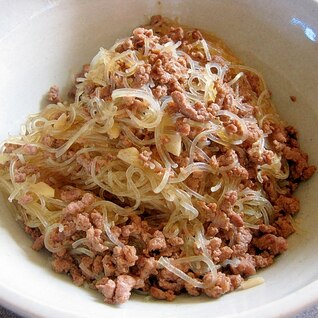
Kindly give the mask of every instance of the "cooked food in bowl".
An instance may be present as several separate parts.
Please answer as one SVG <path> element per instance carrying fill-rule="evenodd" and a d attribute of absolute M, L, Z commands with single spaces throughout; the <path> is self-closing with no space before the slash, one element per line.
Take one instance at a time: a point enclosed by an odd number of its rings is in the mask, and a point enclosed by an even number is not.
<path fill-rule="evenodd" d="M 159 16 L 153 16 L 148 26 L 135 29 L 130 37 L 118 41 L 108 50 L 102 48 L 89 65 L 85 65 L 70 93 L 71 100 L 62 100 L 56 86 L 51 88 L 48 96 L 51 103 L 39 113 L 29 116 L 18 137 L 12 137 L 2 144 L 0 172 L 0 185 L 16 208 L 18 217 L 34 240 L 33 248 L 37 250 L 44 248 L 52 253 L 52 267 L 56 272 L 69 274 L 77 285 L 86 284 L 102 293 L 107 303 L 120 304 L 128 300 L 133 289 L 145 292 L 158 299 L 172 300 L 179 294 L 185 292 L 193 296 L 203 294 L 215 298 L 241 287 L 245 288 L 263 281 L 259 279 L 243 281 L 255 274 L 256 270 L 273 264 L 275 257 L 287 249 L 287 237 L 294 232 L 293 217 L 299 210 L 299 201 L 292 195 L 300 182 L 309 179 L 315 171 L 315 167 L 309 165 L 307 156 L 299 147 L 296 130 L 281 121 L 271 101 L 269 92 L 263 78 L 259 72 L 240 63 L 221 41 L 202 32 L 178 26 Z"/>

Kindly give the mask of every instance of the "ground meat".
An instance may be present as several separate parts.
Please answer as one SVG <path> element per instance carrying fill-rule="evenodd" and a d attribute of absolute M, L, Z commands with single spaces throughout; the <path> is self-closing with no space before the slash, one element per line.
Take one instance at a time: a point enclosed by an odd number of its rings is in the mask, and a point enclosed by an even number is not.
<path fill-rule="evenodd" d="M 145 40 L 147 39 L 152 42 L 148 43 L 151 47 L 153 43 L 157 43 L 159 41 L 159 37 L 153 35 L 153 30 L 149 29 L 141 28 L 136 28 L 133 32 L 133 37 L 132 35 L 131 39 L 134 45 L 134 48 L 137 49 L 143 47 L 145 44 Z"/>
<path fill-rule="evenodd" d="M 230 149 L 225 152 L 225 154 L 221 155 L 217 158 L 219 166 L 221 166 L 225 167 L 231 165 L 239 160 L 238 159 L 236 152 L 234 150 Z"/>
<path fill-rule="evenodd" d="M 59 102 L 61 102 L 61 100 L 59 96 L 59 88 L 55 85 L 51 87 L 48 93 L 48 96 L 47 97 L 49 102 L 56 104 Z"/>
<path fill-rule="evenodd" d="M 193 191 L 198 192 L 200 188 L 200 187 L 206 176 L 205 176 L 204 172 L 200 171 L 195 171 L 187 178 L 186 183 L 190 189 L 195 190 Z"/>
<path fill-rule="evenodd" d="M 129 38 L 125 40 L 115 49 L 117 51 L 115 52 L 121 53 L 127 50 L 130 50 L 134 48 L 133 43 L 131 39 Z"/>
<path fill-rule="evenodd" d="M 92 268 L 92 272 L 96 275 L 98 275 L 103 272 L 103 265 L 102 261 L 103 257 L 101 255 L 97 255 L 94 259 L 93 261 Z"/>
<path fill-rule="evenodd" d="M 187 119 L 185 118 L 178 118 L 176 122 L 176 131 L 180 133 L 180 134 L 184 136 L 188 136 L 190 132 L 191 126 L 187 123 Z"/>
<path fill-rule="evenodd" d="M 168 270 L 167 269 L 163 269 L 159 271 L 158 276 L 158 283 L 159 287 L 165 290 L 170 290 L 174 292 L 175 294 L 179 294 L 184 287 L 184 281 L 174 274 Z M 177 268 L 181 267 L 183 265 L 178 265 Z M 186 269 L 180 268 L 181 270 L 185 270 Z"/>
<path fill-rule="evenodd" d="M 151 68 L 150 64 L 144 64 L 139 66 L 138 66 L 134 74 L 134 79 L 132 85 L 133 87 L 138 88 L 139 88 L 148 83 L 150 78 L 150 74 Z"/>
<path fill-rule="evenodd" d="M 211 273 L 209 273 L 204 276 L 203 281 L 205 287 L 204 289 L 204 293 L 208 296 L 213 298 L 217 298 L 231 290 L 231 281 L 229 277 L 222 273 L 218 272 L 215 284 L 213 284 L 213 278 Z"/>
<path fill-rule="evenodd" d="M 308 166 L 307 159 L 308 161 L 307 155 L 301 152 L 299 148 L 298 147 L 294 147 L 284 146 L 282 150 L 283 154 L 286 159 L 291 161 L 295 163 L 292 167 L 292 171 L 291 172 L 294 179 L 299 178 L 301 177 L 303 172 Z"/>
<path fill-rule="evenodd" d="M 61 200 L 68 202 L 72 202 L 73 201 L 78 200 L 82 197 L 83 193 L 84 192 L 80 189 L 76 188 L 71 188 L 73 189 L 63 190 L 62 190 L 60 194 Z"/>
<path fill-rule="evenodd" d="M 178 111 L 181 113 L 185 116 L 193 120 L 201 122 L 205 121 L 209 118 L 209 114 L 208 114 L 204 105 L 200 104 L 196 104 L 193 106 L 190 105 L 186 99 L 185 95 L 179 91 L 175 91 L 171 93 L 171 96 L 174 102 L 177 106 L 178 107 Z"/>
<path fill-rule="evenodd" d="M 25 205 L 32 202 L 34 199 L 32 195 L 30 194 L 27 194 L 23 195 L 20 199 L 19 197 L 18 203 L 22 205 Z"/>
<path fill-rule="evenodd" d="M 278 237 L 272 234 L 266 234 L 261 237 L 253 240 L 253 244 L 258 248 L 261 250 L 266 250 L 270 252 L 271 254 L 275 255 L 280 254 L 285 251 L 287 250 L 288 244 L 286 240 L 282 237 Z"/>
<path fill-rule="evenodd" d="M 102 231 L 98 229 L 94 229 L 94 227 L 90 227 L 87 231 L 86 233 L 86 237 L 88 240 L 88 244 L 90 248 L 94 251 L 98 252 L 102 252 L 106 250 L 108 248 L 103 244 L 103 240 L 101 237 Z"/>
<path fill-rule="evenodd" d="M 150 291 L 151 296 L 157 299 L 171 301 L 173 301 L 176 297 L 172 290 L 164 291 L 156 287 L 151 286 Z"/>
<path fill-rule="evenodd" d="M 58 273 L 62 273 L 63 272 L 68 273 L 74 265 L 74 261 L 72 257 L 71 256 L 67 254 L 67 255 L 61 257 L 55 256 L 55 257 L 52 262 L 52 269 Z"/>
<path fill-rule="evenodd" d="M 131 291 L 137 281 L 132 277 L 128 275 L 119 275 L 115 281 L 107 278 L 104 278 L 96 283 L 96 288 L 104 295 L 104 299 L 106 303 L 113 304 L 121 304 L 127 301 L 131 295 Z"/>
<path fill-rule="evenodd" d="M 171 27 L 169 32 L 168 35 L 172 40 L 176 42 L 178 41 L 182 41 L 184 36 L 184 32 L 182 28 L 180 27 Z"/>
<path fill-rule="evenodd" d="M 259 255 L 253 255 L 253 258 L 255 263 L 255 267 L 258 268 L 264 268 L 269 266 L 273 264 L 273 262 L 274 256 L 268 253 L 269 252 L 264 252 Z"/>
<path fill-rule="evenodd" d="M 228 110 L 237 115 L 238 111 L 235 105 L 236 105 L 236 101 L 234 95 L 235 95 L 233 90 L 230 86 L 222 84 L 218 81 L 216 81 L 215 84 L 215 88 L 217 92 L 215 100 L 215 102 L 221 109 Z"/>
<path fill-rule="evenodd" d="M 231 259 L 232 253 L 233 255 L 233 251 L 230 247 L 226 246 L 224 246 L 220 248 L 220 255 L 218 257 L 218 263 L 221 263 L 228 259 Z"/>
<path fill-rule="evenodd" d="M 14 176 L 14 178 L 15 182 L 20 183 L 25 182 L 27 175 L 27 174 L 23 172 L 17 171 Z"/>
<path fill-rule="evenodd" d="M 231 177 L 235 177 L 239 178 L 243 180 L 248 180 L 249 176 L 249 173 L 246 168 L 245 168 L 239 164 L 238 165 L 227 171 L 227 175 L 231 178 Z"/>
<path fill-rule="evenodd" d="M 34 243 L 32 245 L 32 249 L 35 249 L 33 250 L 38 251 L 44 247 L 44 235 L 43 235 L 39 236 L 39 237 L 35 239 Z"/>
<path fill-rule="evenodd" d="M 200 206 L 204 213 L 201 217 L 206 222 L 210 222 L 210 226 L 217 228 L 226 229 L 228 229 L 230 224 L 230 220 L 224 212 L 219 210 L 215 204 L 211 203 L 207 205 L 205 202 L 199 201 L 198 203 Z"/>
<path fill-rule="evenodd" d="M 291 218 L 290 216 L 282 216 L 278 217 L 274 224 L 275 228 L 277 228 L 277 234 L 283 237 L 286 238 L 290 235 L 295 232 L 295 229 L 292 223 Z"/>
<path fill-rule="evenodd" d="M 163 23 L 165 22 L 162 16 L 160 15 L 155 15 L 151 17 L 150 20 L 150 25 L 159 27 L 162 26 Z"/>
<path fill-rule="evenodd" d="M 243 281 L 243 277 L 242 279 L 241 275 L 231 275 L 229 276 L 231 283 L 231 288 L 234 290 L 238 288 L 239 286 L 240 288 L 240 286 Z"/>
<path fill-rule="evenodd" d="M 68 204 L 64 210 L 65 215 L 66 214 L 70 213 L 71 214 L 76 214 L 84 211 L 86 207 L 87 207 L 93 203 L 94 201 L 94 197 L 92 194 L 88 193 L 85 193 L 81 200 L 72 202 Z"/>
<path fill-rule="evenodd" d="M 174 56 L 171 52 L 162 52 L 158 54 L 151 54 L 149 58 L 149 62 L 151 65 L 151 71 L 150 75 L 153 82 L 155 86 L 166 87 L 167 89 L 167 93 L 170 93 L 176 90 L 180 92 L 184 90 L 184 85 L 186 81 L 189 76 L 186 65 L 186 61 L 184 57 L 179 56 L 179 57 Z"/>
<path fill-rule="evenodd" d="M 279 194 L 278 194 L 276 189 L 275 186 L 275 181 L 271 178 L 267 177 L 269 176 L 264 176 L 263 179 L 263 188 L 266 193 L 268 196 L 271 202 L 276 202 L 277 199 Z"/>
<path fill-rule="evenodd" d="M 140 278 L 144 280 L 148 279 L 150 276 L 151 275 L 156 275 L 157 273 L 157 264 L 156 260 L 152 257 L 148 258 L 144 257 L 140 257 L 137 261 L 136 265 L 137 265 L 140 272 Z"/>
<path fill-rule="evenodd" d="M 172 246 L 182 246 L 184 244 L 184 240 L 180 237 L 173 237 L 168 239 L 168 243 Z"/>
<path fill-rule="evenodd" d="M 27 155 L 34 155 L 38 153 L 38 147 L 32 145 L 26 144 L 28 145 L 24 145 L 21 150 L 22 150 L 23 153 Z"/>
<path fill-rule="evenodd" d="M 248 228 L 244 228 L 240 227 L 242 228 L 238 228 L 237 232 L 235 236 L 235 240 L 233 246 L 232 245 L 233 253 L 232 257 L 237 257 L 245 254 L 247 251 L 249 247 L 249 245 L 252 239 L 252 235 L 249 229 Z"/>
<path fill-rule="evenodd" d="M 248 132 L 248 136 L 246 140 L 244 142 L 244 146 L 245 148 L 249 148 L 252 147 L 253 144 L 259 140 L 263 133 L 261 129 L 259 128 L 257 124 L 253 123 L 249 123 L 247 126 Z"/>
<path fill-rule="evenodd" d="M 90 215 L 91 222 L 96 228 L 100 230 L 104 229 L 104 225 L 103 216 L 97 211 L 93 211 Z"/>
<path fill-rule="evenodd" d="M 151 239 L 148 244 L 147 249 L 149 251 L 154 251 L 159 250 L 159 251 L 164 249 L 167 247 L 165 238 L 162 232 L 158 231 L 157 230 L 154 234 L 154 238 Z"/>
<path fill-rule="evenodd" d="M 163 85 L 160 85 L 156 86 L 156 87 L 152 89 L 152 92 L 155 98 L 159 100 L 161 98 L 167 95 L 167 86 Z"/>
<path fill-rule="evenodd" d="M 113 250 L 113 257 L 114 263 L 116 266 L 116 272 L 120 274 L 128 273 L 129 271 L 129 267 L 134 266 L 138 258 L 136 254 L 136 250 L 134 246 L 130 246 L 126 245 L 123 247 L 116 246 Z"/>
<path fill-rule="evenodd" d="M 42 235 L 40 230 L 37 228 L 30 228 L 32 227 L 25 226 L 24 229 L 26 233 L 30 235 L 33 240 L 36 240 L 38 238 Z"/>
<path fill-rule="evenodd" d="M 199 288 L 194 287 L 192 284 L 185 282 L 184 286 L 188 294 L 192 296 L 199 296 L 201 293 L 201 289 Z M 188 275 L 193 278 L 196 278 L 194 273 L 190 272 L 189 271 Z"/>
<path fill-rule="evenodd" d="M 71 268 L 69 273 L 70 273 L 71 276 L 74 283 L 78 286 L 79 286 L 83 285 L 86 279 L 84 275 L 82 275 L 81 271 L 76 267 L 75 266 Z"/>
<path fill-rule="evenodd" d="M 276 211 L 284 211 L 284 212 L 292 214 L 292 215 L 298 212 L 300 207 L 298 199 L 294 197 L 290 197 L 282 195 L 281 194 L 275 202 L 275 205 Z"/>
<path fill-rule="evenodd" d="M 90 227 L 91 229 L 91 224 L 88 216 L 84 214 L 78 214 L 76 217 L 75 224 L 76 222 L 76 230 L 79 231 L 87 231 Z"/>
<path fill-rule="evenodd" d="M 250 276 L 256 273 L 254 257 L 246 253 L 243 257 L 239 258 L 239 264 L 235 266 L 236 265 L 230 265 L 231 270 L 233 274 L 239 274 L 243 276 Z"/>
<path fill-rule="evenodd" d="M 275 226 L 262 224 L 260 225 L 259 226 L 259 231 L 261 231 L 263 233 L 268 234 L 272 234 L 276 235 L 277 234 L 277 230 Z"/>
<path fill-rule="evenodd" d="M 103 258 L 102 260 L 102 264 L 104 271 L 104 273 L 106 277 L 110 277 L 114 275 L 116 269 L 114 264 L 112 260 L 113 260 L 111 255 L 106 254 Z"/>

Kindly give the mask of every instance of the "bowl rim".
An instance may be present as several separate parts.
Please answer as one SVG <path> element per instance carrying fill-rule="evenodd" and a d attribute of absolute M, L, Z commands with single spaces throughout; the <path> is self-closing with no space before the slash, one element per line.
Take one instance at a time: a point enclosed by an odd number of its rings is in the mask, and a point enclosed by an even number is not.
<path fill-rule="evenodd" d="M 318 300 L 318 280 L 315 280 L 304 287 L 295 291 L 288 295 L 277 300 L 240 313 L 221 316 L 223 318 L 253 318 L 262 311 L 262 317 L 267 318 L 281 317 L 281 318 L 293 316 L 311 306 L 317 304 Z M 78 318 L 90 317 L 84 313 L 80 316 L 76 313 L 69 310 L 64 310 L 41 303 L 35 299 L 21 294 L 14 290 L 0 284 L 0 305 L 15 313 L 24 317 L 38 317 L 55 318 L 60 315 L 63 317 Z M 120 311 L 116 312 L 118 313 L 112 312 L 114 318 L 122 316 Z M 174 313 L 173 317 L 178 318 L 184 317 L 184 313 L 180 313 L 180 317 L 178 314 Z M 209 313 L 207 313 L 201 318 L 209 317 Z M 105 309 L 107 308 L 107 304 L 105 304 Z M 160 312 L 157 313 L 161 316 Z"/>

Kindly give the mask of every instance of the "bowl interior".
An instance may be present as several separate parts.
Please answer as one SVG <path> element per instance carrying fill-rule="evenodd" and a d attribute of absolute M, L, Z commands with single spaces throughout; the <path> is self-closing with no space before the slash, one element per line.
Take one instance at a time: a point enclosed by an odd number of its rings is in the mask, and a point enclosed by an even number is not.
<path fill-rule="evenodd" d="M 318 68 L 317 39 L 318 24 L 317 19 L 318 3 L 314 1 L 254 1 L 216 0 L 195 2 L 191 1 L 123 1 L 58 1 L 44 2 L 35 1 L 21 2 L 5 1 L 0 14 L 0 139 L 16 133 L 28 114 L 38 111 L 40 106 L 45 104 L 43 97 L 51 85 L 56 84 L 66 92 L 71 84 L 72 75 L 78 72 L 83 64 L 89 62 L 101 46 L 108 47 L 117 39 L 129 35 L 133 28 L 145 22 L 152 14 L 161 14 L 170 18 L 178 17 L 181 23 L 211 31 L 224 40 L 243 61 L 263 73 L 279 112 L 283 118 L 299 130 L 303 149 L 308 152 L 311 163 L 318 164 L 318 112 L 317 97 L 318 78 L 315 73 Z M 114 317 L 123 317 L 127 314 L 133 317 L 151 313 L 152 317 L 191 317 L 198 312 L 202 318 L 212 314 L 216 317 L 235 316 L 253 317 L 256 312 L 263 312 L 263 317 L 275 316 L 286 299 L 291 299 L 295 292 L 307 287 L 317 279 L 318 243 L 317 227 L 318 223 L 317 202 L 318 179 L 315 175 L 310 181 L 300 187 L 297 194 L 301 201 L 301 210 L 296 220 L 297 232 L 289 240 L 289 250 L 275 261 L 275 265 L 259 273 L 265 278 L 266 283 L 253 289 L 232 293 L 216 301 L 203 297 L 196 298 L 180 297 L 173 303 L 154 301 L 135 295 L 130 301 L 119 308 L 103 304 L 101 296 L 97 293 L 74 286 L 68 278 L 53 273 L 50 268 L 47 254 L 34 252 L 30 249 L 31 241 L 14 220 L 4 199 L 0 200 L 1 213 L 0 222 L 0 302 L 27 316 L 33 315 L 51 317 L 61 314 L 65 317 L 101 317 L 108 313 Z M 310 291 L 306 296 L 300 296 L 283 311 L 287 314 L 298 310 L 316 297 Z M 291 102 L 290 95 L 296 95 L 296 103 Z"/>

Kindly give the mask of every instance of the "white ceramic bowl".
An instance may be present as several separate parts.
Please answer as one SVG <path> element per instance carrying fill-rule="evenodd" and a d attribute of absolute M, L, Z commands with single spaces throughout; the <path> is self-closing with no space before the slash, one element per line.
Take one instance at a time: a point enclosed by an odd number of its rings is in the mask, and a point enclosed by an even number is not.
<path fill-rule="evenodd" d="M 37 111 L 48 88 L 53 84 L 69 88 L 72 75 L 80 69 L 81 65 L 89 61 L 101 46 L 108 47 L 118 38 L 128 35 L 133 28 L 144 22 L 151 14 L 160 14 L 170 17 L 179 17 L 182 23 L 212 31 L 227 42 L 234 51 L 245 63 L 258 69 L 263 73 L 271 90 L 279 111 L 284 119 L 300 130 L 302 147 L 308 152 L 312 163 L 318 164 L 318 78 L 317 74 L 318 66 L 318 3 L 313 0 L 283 1 L 243 0 L 177 1 L 121 0 L 111 1 L 93 0 L 69 1 L 47 0 L 11 1 L 1 0 L 0 17 L 0 140 L 6 138 L 8 133 L 16 133 L 20 124 L 25 120 L 27 114 Z M 133 317 L 212 317 L 281 317 L 290 316 L 318 300 L 318 201 L 317 197 L 318 179 L 315 175 L 310 181 L 300 187 L 297 194 L 301 201 L 301 211 L 297 218 L 298 231 L 289 239 L 290 249 L 277 259 L 274 265 L 261 273 L 267 283 L 252 289 L 232 293 L 217 300 L 202 298 L 181 297 L 171 303 L 156 301 L 147 302 L 140 296 L 133 296 L 129 302 L 119 307 L 104 305 L 99 294 L 74 286 L 68 278 L 52 273 L 46 255 L 30 250 L 31 241 L 12 218 L 2 199 L 1 203 L 0 230 L 0 303 L 24 316 L 31 317 Z M 289 95 L 297 96 L 296 104 L 291 102 Z"/>

